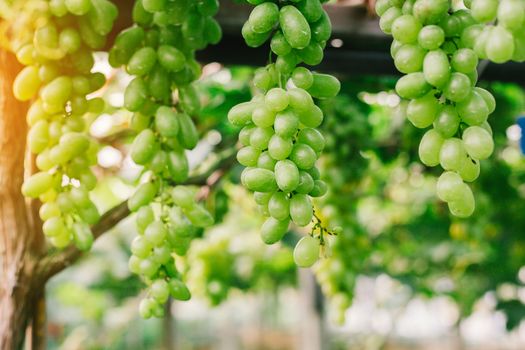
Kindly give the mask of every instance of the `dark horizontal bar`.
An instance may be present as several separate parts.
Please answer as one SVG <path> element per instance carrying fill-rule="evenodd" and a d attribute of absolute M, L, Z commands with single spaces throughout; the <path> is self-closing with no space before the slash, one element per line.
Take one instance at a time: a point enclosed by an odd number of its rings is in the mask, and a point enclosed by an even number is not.
<path fill-rule="evenodd" d="M 328 45 L 323 63 L 316 68 L 320 70 L 329 71 L 343 76 L 360 75 L 384 75 L 399 76 L 400 74 L 396 69 L 390 54 L 390 46 L 391 38 L 381 32 L 377 18 L 370 15 L 364 7 L 356 6 L 337 6 L 325 6 L 333 24 L 333 38 L 342 40 L 343 45 L 339 48 L 335 48 Z M 268 55 L 268 46 L 255 49 L 247 47 L 240 34 L 241 28 L 252 8 L 251 6 L 236 4 L 229 0 L 221 0 L 221 9 L 217 17 L 223 28 L 224 36 L 220 44 L 208 48 L 199 54 L 200 59 L 207 61 L 216 61 L 224 64 L 265 65 Z M 525 86 L 525 64 L 513 62 L 502 64 L 489 63 L 480 76 L 481 80 L 513 82 Z"/>

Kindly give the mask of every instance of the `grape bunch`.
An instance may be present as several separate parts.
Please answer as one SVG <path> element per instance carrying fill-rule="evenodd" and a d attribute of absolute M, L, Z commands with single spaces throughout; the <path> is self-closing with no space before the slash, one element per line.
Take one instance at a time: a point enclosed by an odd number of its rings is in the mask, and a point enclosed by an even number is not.
<path fill-rule="evenodd" d="M 242 29 L 242 34 L 249 47 L 258 47 L 270 39 L 271 57 L 276 56 L 275 61 L 256 71 L 253 82 L 261 92 L 250 101 L 237 105 L 229 111 L 228 118 L 231 123 L 242 128 L 238 137 L 243 147 L 238 151 L 237 158 L 240 164 L 246 167 L 242 172 L 241 181 L 246 188 L 254 192 L 254 198 L 262 213 L 268 217 L 261 228 L 262 241 L 272 245 L 282 239 L 292 221 L 299 226 L 308 226 L 315 217 L 311 197 L 322 197 L 327 191 L 327 184 L 320 179 L 319 171 L 315 164 L 325 146 L 325 139 L 317 129 L 323 121 L 323 113 L 314 100 L 335 97 L 340 89 L 340 82 L 333 76 L 313 72 L 300 64 L 314 66 L 322 62 L 324 47 L 331 34 L 331 23 L 319 0 L 304 0 L 278 4 L 272 1 L 248 0 L 251 4 L 256 5 Z M 294 251 L 294 258 L 298 266 L 309 267 L 317 261 L 323 241 L 323 229 L 318 236 L 311 234 L 300 239 Z"/>
<path fill-rule="evenodd" d="M 22 192 L 25 196 L 40 199 L 42 203 L 39 214 L 43 222 L 43 232 L 54 247 L 62 248 L 73 242 L 80 250 L 87 250 L 92 246 L 93 238 L 90 226 L 99 220 L 99 213 L 88 194 L 95 186 L 97 180 L 90 167 L 96 163 L 97 143 L 87 134 L 93 114 L 101 113 L 104 108 L 104 101 L 100 98 L 88 98 L 88 95 L 101 88 L 106 82 L 102 73 L 90 73 L 94 63 L 93 51 L 101 49 L 117 15 L 117 9 L 109 0 L 54 0 L 49 1 L 29 1 L 24 5 L 33 10 L 30 22 L 25 24 L 30 30 L 29 37 L 15 49 L 17 59 L 25 66 L 14 80 L 13 89 L 15 97 L 22 101 L 33 100 L 26 117 L 30 129 L 28 135 L 28 148 L 36 155 L 36 166 L 39 171 L 24 181 Z"/>
<path fill-rule="evenodd" d="M 494 3 L 498 6 L 499 1 L 473 0 L 470 9 L 453 10 L 449 0 L 421 0 L 413 1 L 391 0 L 381 0 L 376 3 L 376 11 L 381 16 L 380 25 L 383 31 L 392 35 L 394 39 L 391 48 L 391 53 L 398 70 L 405 74 L 396 84 L 396 91 L 402 99 L 408 120 L 415 126 L 422 129 L 433 127 L 423 135 L 419 149 L 420 160 L 427 166 L 441 166 L 445 171 L 440 177 L 437 184 L 438 197 L 448 203 L 451 213 L 458 217 L 469 217 L 475 209 L 475 201 L 471 188 L 465 183 L 476 180 L 480 172 L 480 160 L 486 159 L 492 154 L 494 147 L 491 128 L 487 121 L 488 116 L 495 110 L 495 99 L 488 91 L 476 86 L 478 76 L 477 69 L 479 58 L 493 56 L 492 47 L 505 41 L 496 33 L 500 31 L 495 28 L 490 40 L 481 45 L 481 39 L 478 30 L 484 26 L 478 23 L 481 18 L 494 19 L 486 11 L 493 12 L 488 5 Z M 501 1 L 501 5 L 511 2 L 517 4 L 516 11 L 523 11 L 523 1 Z"/>
<path fill-rule="evenodd" d="M 520 62 L 525 61 L 525 1 L 521 0 L 471 0 L 464 2 L 466 7 L 469 8 L 472 16 L 479 24 L 471 26 L 465 33 L 465 45 L 475 50 L 479 57 L 483 59 L 488 59 L 496 63 L 502 63 L 512 60 Z"/>
<path fill-rule="evenodd" d="M 129 209 L 136 214 L 136 222 L 139 234 L 133 241 L 131 247 L 132 255 L 129 260 L 130 271 L 141 276 L 149 287 L 148 296 L 143 299 L 139 307 L 140 314 L 145 318 L 162 316 L 164 312 L 162 305 L 171 296 L 176 299 L 185 300 L 190 299 L 190 292 L 183 282 L 181 273 L 176 270 L 173 253 L 184 256 L 198 228 L 210 226 L 214 221 L 212 215 L 200 204 L 196 203 L 194 189 L 183 186 L 189 175 L 189 166 L 185 151 L 195 148 L 200 137 L 192 118 L 198 114 L 201 108 L 199 96 L 193 83 L 201 75 L 201 67 L 195 59 L 195 52 L 209 44 L 216 44 L 221 38 L 221 29 L 212 16 L 216 14 L 219 5 L 217 0 L 201 0 L 197 1 L 181 0 L 136 0 L 133 10 L 133 20 L 135 25 L 123 31 L 116 37 L 114 45 L 109 54 L 110 64 L 115 67 L 125 66 L 126 71 L 134 77 L 125 90 L 124 107 L 133 113 L 130 126 L 137 134 L 131 147 L 131 158 L 137 164 L 143 166 L 143 182 L 128 202 Z M 178 99 L 173 98 L 176 90 Z"/>

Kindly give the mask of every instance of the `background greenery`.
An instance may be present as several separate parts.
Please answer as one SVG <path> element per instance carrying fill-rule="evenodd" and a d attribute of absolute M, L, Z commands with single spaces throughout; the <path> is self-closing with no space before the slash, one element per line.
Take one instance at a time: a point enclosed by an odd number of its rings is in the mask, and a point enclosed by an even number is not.
<path fill-rule="evenodd" d="M 490 312 L 501 315 L 508 330 L 516 329 L 525 315 L 525 186 L 525 163 L 519 149 L 520 129 L 515 125 L 516 119 L 525 109 L 525 91 L 518 86 L 500 83 L 481 84 L 496 96 L 498 108 L 490 118 L 496 141 L 496 153 L 482 164 L 481 178 L 474 184 L 477 207 L 475 214 L 466 220 L 452 218 L 445 204 L 438 201 L 434 192 L 437 173 L 418 162 L 417 149 L 422 132 L 407 123 L 397 96 L 393 92 L 394 78 L 342 76 L 343 86 L 340 96 L 322 105 L 326 115 L 322 128 L 329 144 L 320 162 L 323 175 L 330 185 L 329 194 L 316 202 L 317 213 L 331 226 L 340 225 L 345 229 L 331 244 L 323 259 L 313 269 L 326 301 L 319 313 L 328 315 L 328 331 L 331 347 L 376 348 L 390 337 L 404 335 L 394 327 L 373 328 L 364 332 L 375 336 L 362 343 L 357 337 L 347 338 L 357 305 L 363 304 L 363 289 L 377 293 L 364 299 L 393 314 L 405 312 L 416 300 L 426 304 L 442 300 L 454 313 L 446 334 L 479 309 L 480 304 L 489 305 Z M 207 196 L 206 203 L 221 224 L 200 234 L 192 244 L 187 257 L 178 261 L 186 272 L 187 281 L 194 298 L 191 302 L 172 305 L 175 325 L 169 320 L 140 320 L 136 311 L 142 283 L 126 269 L 130 241 L 136 235 L 133 220 L 128 219 L 96 243 L 94 253 L 53 280 L 48 287 L 49 347 L 99 349 L 159 348 L 168 327 L 182 348 L 286 348 L 290 338 L 297 336 L 298 316 L 297 272 L 290 251 L 302 232 L 289 232 L 280 246 L 266 246 L 260 241 L 257 230 L 262 221 L 249 194 L 239 184 L 240 166 L 233 166 Z M 107 175 L 96 191 L 96 202 L 103 211 L 129 196 L 139 174 L 126 156 L 130 138 L 126 131 L 130 115 L 121 109 L 123 87 L 129 78 L 122 73 L 105 71 L 112 76 L 112 84 L 103 92 L 110 108 L 94 122 L 92 133 L 108 144 L 99 154 L 100 171 Z M 199 117 L 203 140 L 190 156 L 195 165 L 212 161 L 216 152 L 234 147 L 237 129 L 233 129 L 226 119 L 227 112 L 233 105 L 250 99 L 252 88 L 247 83 L 253 72 L 249 67 L 222 67 L 216 63 L 205 66 L 205 77 L 198 84 L 206 107 Z M 235 335 L 240 328 L 245 338 Z M 100 64 L 98 70 L 108 69 Z"/>

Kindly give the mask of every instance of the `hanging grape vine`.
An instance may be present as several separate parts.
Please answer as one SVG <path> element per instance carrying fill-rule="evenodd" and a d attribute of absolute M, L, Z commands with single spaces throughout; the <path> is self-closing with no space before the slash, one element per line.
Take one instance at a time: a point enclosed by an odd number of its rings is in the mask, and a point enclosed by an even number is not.
<path fill-rule="evenodd" d="M 182 185 L 189 177 L 189 165 L 185 151 L 192 149 L 198 144 L 199 135 L 191 116 L 197 116 L 201 107 L 199 97 L 193 83 L 201 74 L 201 67 L 195 59 L 195 51 L 220 41 L 221 29 L 213 17 L 219 9 L 218 0 L 184 1 L 137 0 L 133 9 L 134 26 L 125 30 L 118 35 L 109 54 L 110 64 L 115 67 L 125 66 L 128 73 L 134 77 L 125 90 L 124 107 L 132 113 L 131 127 L 138 133 L 131 147 L 131 157 L 135 163 L 143 166 L 144 181 L 128 202 L 129 209 L 136 214 L 136 222 L 139 235 L 133 241 L 131 247 L 132 255 L 129 260 L 129 267 L 132 272 L 140 275 L 149 287 L 147 294 L 139 306 L 142 317 L 163 316 L 164 304 L 170 296 L 179 300 L 188 300 L 191 294 L 183 282 L 182 273 L 176 270 L 173 253 L 184 256 L 197 229 L 214 224 L 214 219 L 204 206 L 195 202 L 195 191 Z M 173 98 L 176 90 L 178 99 Z"/>
<path fill-rule="evenodd" d="M 36 156 L 36 167 L 40 170 L 25 181 L 22 191 L 25 196 L 40 199 L 43 204 L 40 210 L 40 217 L 43 221 L 43 232 L 54 247 L 62 248 L 73 242 L 80 250 L 88 250 L 94 241 L 89 227 L 100 219 L 98 210 L 89 197 L 89 193 L 95 186 L 98 180 L 89 168 L 96 163 L 97 142 L 89 136 L 90 114 L 100 113 L 105 105 L 101 98 L 86 98 L 89 94 L 101 88 L 105 83 L 104 74 L 91 72 L 94 63 L 93 52 L 102 48 L 117 16 L 117 7 L 107 0 L 58 1 L 32 1 L 25 4 L 25 11 L 31 14 L 25 23 L 30 29 L 27 39 L 14 48 L 18 59 L 25 67 L 18 75 L 12 88 L 16 98 L 22 101 L 33 100 L 26 117 L 30 129 L 28 135 L 28 147 Z"/>
<path fill-rule="evenodd" d="M 261 228 L 261 237 L 266 244 L 274 244 L 283 238 L 291 222 L 299 226 L 308 226 L 315 216 L 311 198 L 324 195 L 328 188 L 320 178 L 319 171 L 315 164 L 325 145 L 325 139 L 317 129 L 323 120 L 323 113 L 313 100 L 335 97 L 340 89 L 340 82 L 334 76 L 312 72 L 304 66 L 297 66 L 301 63 L 311 66 L 319 64 L 323 58 L 323 50 L 331 34 L 331 23 L 319 0 L 305 0 L 292 2 L 248 1 L 256 5 L 242 29 L 242 34 L 248 46 L 257 47 L 270 40 L 270 63 L 256 72 L 253 83 L 262 92 L 248 102 L 237 105 L 227 115 L 232 125 L 243 126 L 238 139 L 243 146 L 237 154 L 238 161 L 246 167 L 241 176 L 242 185 L 254 192 L 254 198 L 262 213 L 268 217 Z M 318 234 L 311 233 L 300 240 L 294 249 L 294 258 L 298 266 L 309 267 L 318 260 L 325 230 L 321 229 Z"/>
<path fill-rule="evenodd" d="M 475 200 L 472 190 L 466 183 L 475 181 L 479 177 L 481 161 L 488 158 L 493 153 L 494 145 L 491 128 L 487 120 L 495 108 L 495 101 L 491 93 L 477 86 L 479 59 L 488 59 L 499 64 L 510 60 L 525 61 L 525 2 L 520 0 L 480 0 L 464 1 L 465 8 L 454 8 L 450 0 L 377 0 L 376 11 L 381 17 L 380 28 L 394 38 L 391 48 L 391 53 L 398 70 L 406 75 L 397 82 L 396 91 L 405 101 L 407 118 L 414 126 L 424 129 L 431 127 L 422 138 L 419 149 L 420 160 L 429 167 L 440 165 L 444 170 L 437 183 L 437 196 L 447 203 L 452 214 L 459 217 L 469 217 L 475 211 Z"/>

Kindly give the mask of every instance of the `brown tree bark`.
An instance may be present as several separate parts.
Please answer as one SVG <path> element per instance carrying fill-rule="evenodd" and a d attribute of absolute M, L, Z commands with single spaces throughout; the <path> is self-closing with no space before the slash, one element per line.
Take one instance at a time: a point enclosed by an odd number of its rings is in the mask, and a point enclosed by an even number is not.
<path fill-rule="evenodd" d="M 0 345 L 0 349 L 19 349 L 22 345 L 26 327 L 32 316 L 34 308 L 43 292 L 43 286 L 32 275 L 42 248 L 42 237 L 40 233 L 38 217 L 34 215 L 37 209 L 31 201 L 26 201 L 22 195 L 20 190 L 24 177 L 24 165 L 27 128 L 25 117 L 28 104 L 17 102 L 12 93 L 12 83 L 20 68 L 14 56 L 6 51 L 0 49 L 0 189 Z"/>

